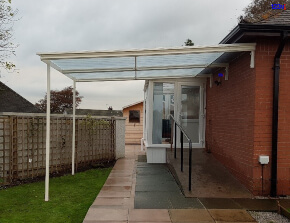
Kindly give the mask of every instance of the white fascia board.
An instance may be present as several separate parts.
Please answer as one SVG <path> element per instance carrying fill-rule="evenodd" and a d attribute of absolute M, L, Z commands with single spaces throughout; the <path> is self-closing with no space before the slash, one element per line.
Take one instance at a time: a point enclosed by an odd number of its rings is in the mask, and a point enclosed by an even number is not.
<path fill-rule="evenodd" d="M 169 48 L 144 49 L 123 50 L 105 51 L 91 51 L 69 52 L 63 52 L 41 53 L 37 53 L 42 61 L 47 60 L 70 59 L 93 58 L 118 57 L 134 57 L 143 56 L 166 55 L 191 54 L 205 53 L 228 52 L 255 51 L 256 43 L 238 43 L 234 44 L 222 44 L 206 46 L 193 46 Z"/>

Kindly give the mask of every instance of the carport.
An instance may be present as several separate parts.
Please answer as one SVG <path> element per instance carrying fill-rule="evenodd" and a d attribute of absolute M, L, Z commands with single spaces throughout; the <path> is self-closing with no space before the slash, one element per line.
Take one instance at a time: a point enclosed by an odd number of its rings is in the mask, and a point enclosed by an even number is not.
<path fill-rule="evenodd" d="M 208 46 L 197 46 L 170 48 L 144 49 L 104 51 L 59 52 L 45 53 L 38 53 L 42 62 L 47 63 L 47 103 L 46 148 L 46 164 L 45 187 L 45 201 L 49 201 L 49 172 L 50 138 L 50 81 L 51 83 L 50 71 L 51 67 L 70 78 L 73 83 L 73 126 L 72 149 L 72 176 L 75 172 L 75 102 L 76 82 L 83 82 L 112 81 L 139 80 L 172 79 L 189 78 L 210 78 L 210 85 L 212 85 L 212 72 L 216 69 L 223 69 L 225 76 L 225 80 L 228 80 L 228 74 L 229 62 L 242 53 L 251 53 L 251 58 L 248 65 L 253 69 L 256 43 L 241 43 L 239 44 L 223 44 Z"/>

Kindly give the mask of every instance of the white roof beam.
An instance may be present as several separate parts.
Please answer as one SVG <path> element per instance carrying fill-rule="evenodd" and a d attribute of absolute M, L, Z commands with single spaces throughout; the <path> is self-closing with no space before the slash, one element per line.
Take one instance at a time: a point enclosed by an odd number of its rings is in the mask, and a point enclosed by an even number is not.
<path fill-rule="evenodd" d="M 237 43 L 235 44 L 221 44 L 209 46 L 192 46 L 173 48 L 160 48 L 154 49 L 126 50 L 104 51 L 93 51 L 71 52 L 63 52 L 41 53 L 37 53 L 40 57 L 42 61 L 48 60 L 67 59 L 95 58 L 116 57 L 134 57 L 143 56 L 166 55 L 191 54 L 205 53 L 226 52 L 230 52 L 255 51 L 256 43 Z"/>

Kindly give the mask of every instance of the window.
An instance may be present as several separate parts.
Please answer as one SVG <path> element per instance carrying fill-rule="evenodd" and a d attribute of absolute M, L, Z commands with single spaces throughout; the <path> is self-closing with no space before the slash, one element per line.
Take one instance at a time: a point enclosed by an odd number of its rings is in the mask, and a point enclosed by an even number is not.
<path fill-rule="evenodd" d="M 129 122 L 132 123 L 140 123 L 140 111 L 138 110 L 129 110 Z"/>

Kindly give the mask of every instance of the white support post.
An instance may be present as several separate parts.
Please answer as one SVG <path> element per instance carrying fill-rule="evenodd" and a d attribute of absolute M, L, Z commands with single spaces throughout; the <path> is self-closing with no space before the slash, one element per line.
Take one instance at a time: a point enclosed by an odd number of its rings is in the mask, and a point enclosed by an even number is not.
<path fill-rule="evenodd" d="M 49 199 L 49 171 L 50 153 L 50 66 L 51 65 L 47 64 L 47 99 L 46 124 L 46 163 L 45 182 L 45 201 L 48 201 Z"/>
<path fill-rule="evenodd" d="M 251 54 L 250 68 L 254 68 L 255 60 L 255 51 L 251 51 L 250 56 Z"/>
<path fill-rule="evenodd" d="M 76 174 L 75 173 L 75 118 L 76 102 L 76 82 L 74 79 L 73 84 L 73 128 L 72 145 L 72 175 Z"/>

